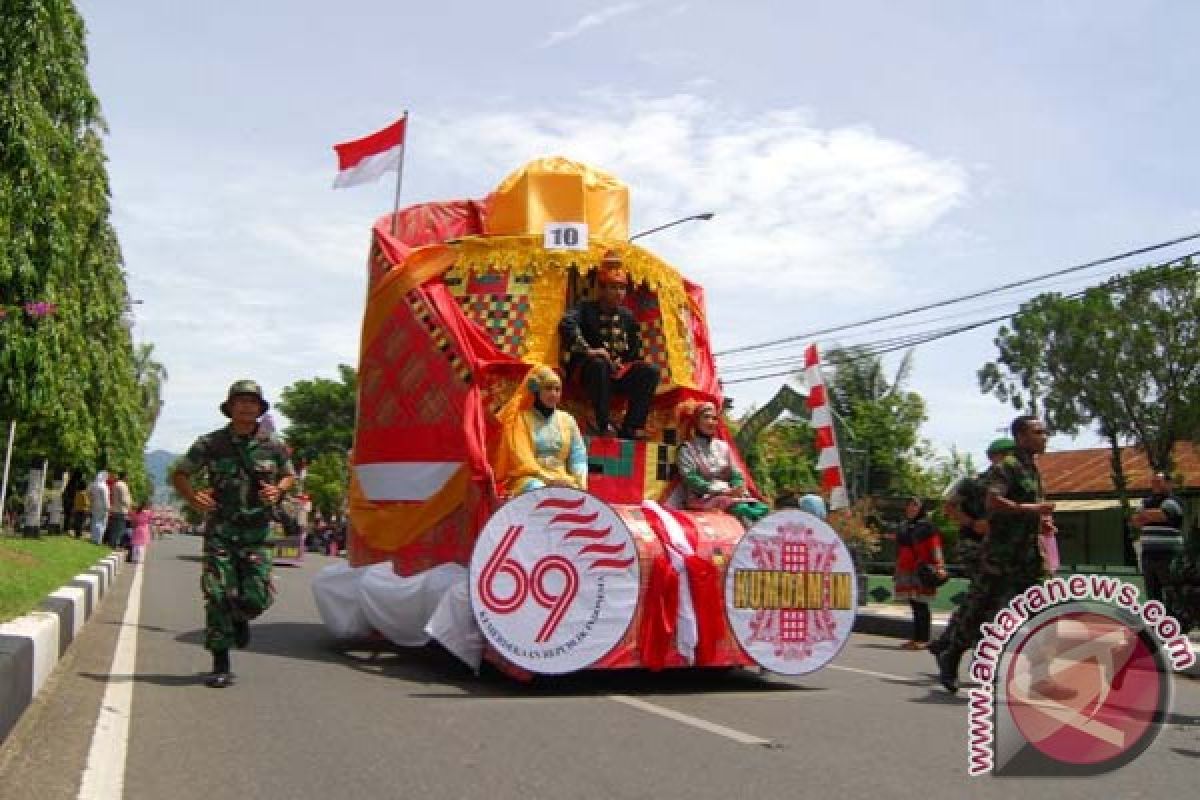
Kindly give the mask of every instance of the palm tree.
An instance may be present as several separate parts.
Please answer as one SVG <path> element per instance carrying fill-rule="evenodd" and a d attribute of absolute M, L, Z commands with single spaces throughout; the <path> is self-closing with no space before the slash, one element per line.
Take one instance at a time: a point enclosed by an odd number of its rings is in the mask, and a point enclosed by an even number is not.
<path fill-rule="evenodd" d="M 141 395 L 143 411 L 143 417 L 147 438 L 154 429 L 161 410 L 163 389 L 169 375 L 164 366 L 153 358 L 154 345 L 150 343 L 142 343 L 136 347 L 134 355 L 134 367 L 135 379 Z"/>

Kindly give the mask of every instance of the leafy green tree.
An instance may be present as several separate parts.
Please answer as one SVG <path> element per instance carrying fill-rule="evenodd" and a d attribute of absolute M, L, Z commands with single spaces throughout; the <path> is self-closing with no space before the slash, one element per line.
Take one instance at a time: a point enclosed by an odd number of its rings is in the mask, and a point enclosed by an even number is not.
<path fill-rule="evenodd" d="M 163 390 L 168 376 L 166 368 L 153 357 L 154 344 L 144 342 L 134 350 L 134 368 L 135 380 L 140 392 L 143 417 L 143 425 L 148 436 L 152 434 L 161 411 Z"/>
<path fill-rule="evenodd" d="M 6 0 L 0 11 L 0 276 L 0 417 L 18 421 L 15 463 L 48 457 L 54 469 L 69 467 L 125 469 L 134 493 L 147 490 L 141 452 L 148 433 L 140 412 L 130 333 L 123 323 L 128 297 L 119 245 L 110 221 L 110 202 L 99 105 L 87 78 L 83 23 L 70 0 Z M 32 301 L 49 305 L 27 307 Z"/>
<path fill-rule="evenodd" d="M 819 490 L 820 482 L 815 470 L 814 433 L 805 421 L 793 419 L 785 419 L 772 424 L 760 433 L 745 455 L 748 466 L 760 491 L 772 498 L 785 493 L 800 493 Z"/>
<path fill-rule="evenodd" d="M 869 488 L 872 492 L 887 491 L 921 493 L 927 486 L 924 463 L 931 455 L 929 446 L 919 435 L 920 427 L 927 418 L 924 400 L 919 394 L 906 389 L 912 366 L 912 351 L 905 355 L 893 376 L 889 378 L 884 371 L 881 358 L 857 348 L 835 348 L 826 353 L 826 361 L 833 373 L 825 380 L 831 409 L 856 447 L 867 449 L 870 466 Z"/>
<path fill-rule="evenodd" d="M 345 454 L 337 452 L 326 452 L 317 457 L 308 467 L 304 482 L 304 489 L 310 498 L 314 509 L 318 511 L 327 519 L 336 514 L 341 514 L 345 506 L 347 490 L 348 462 Z"/>
<path fill-rule="evenodd" d="M 338 365 L 340 380 L 318 378 L 298 381 L 282 390 L 278 407 L 291 423 L 284 431 L 284 437 L 298 458 L 310 463 L 324 453 L 346 453 L 352 445 L 356 410 L 356 370 L 348 365 Z"/>
<path fill-rule="evenodd" d="M 1189 262 L 1150 268 L 1108 282 L 1073 297 L 1045 293 L 1024 304 L 1010 327 L 1001 327 L 995 340 L 1000 357 L 979 370 L 981 390 L 1013 403 L 1015 408 L 1042 414 L 1052 431 L 1072 434 L 1090 426 L 1109 441 L 1114 484 L 1123 495 L 1125 482 L 1119 459 L 1121 441 L 1135 441 L 1156 469 L 1170 470 L 1173 444 L 1195 436 L 1200 422 L 1200 297 L 1195 270 Z"/>

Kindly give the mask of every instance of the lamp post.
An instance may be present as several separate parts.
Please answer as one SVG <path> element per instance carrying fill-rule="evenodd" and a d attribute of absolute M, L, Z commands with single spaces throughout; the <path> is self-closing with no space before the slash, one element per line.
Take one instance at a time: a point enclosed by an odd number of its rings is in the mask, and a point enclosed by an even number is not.
<path fill-rule="evenodd" d="M 675 220 L 640 232 L 630 237 L 628 241 L 632 242 L 637 239 L 645 236 L 686 222 L 695 221 L 706 221 L 711 220 L 714 216 L 714 212 L 704 212 Z"/>

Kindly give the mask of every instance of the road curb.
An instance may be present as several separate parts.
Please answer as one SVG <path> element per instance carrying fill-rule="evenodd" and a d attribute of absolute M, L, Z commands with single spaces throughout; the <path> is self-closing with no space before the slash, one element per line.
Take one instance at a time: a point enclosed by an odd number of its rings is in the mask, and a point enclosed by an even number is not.
<path fill-rule="evenodd" d="M 125 554 L 117 552 L 107 556 L 48 596 L 35 611 L 0 625 L 0 744 L 4 741 L 43 686 L 59 660 L 99 605 L 101 598 L 114 584 Z"/>

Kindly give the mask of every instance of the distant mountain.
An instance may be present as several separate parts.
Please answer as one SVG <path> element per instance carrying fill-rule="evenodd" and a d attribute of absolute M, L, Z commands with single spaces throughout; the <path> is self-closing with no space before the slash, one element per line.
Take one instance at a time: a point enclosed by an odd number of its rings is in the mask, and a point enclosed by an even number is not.
<path fill-rule="evenodd" d="M 181 455 L 163 450 L 155 450 L 144 455 L 144 461 L 146 472 L 154 486 L 154 502 L 165 502 L 171 490 L 168 480 L 167 473 L 170 466 Z"/>

